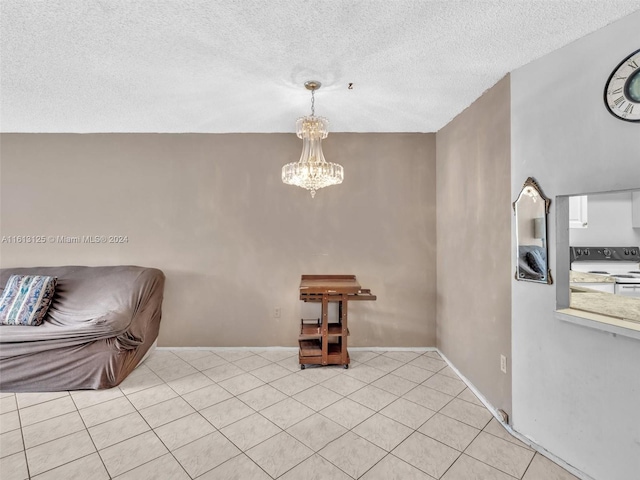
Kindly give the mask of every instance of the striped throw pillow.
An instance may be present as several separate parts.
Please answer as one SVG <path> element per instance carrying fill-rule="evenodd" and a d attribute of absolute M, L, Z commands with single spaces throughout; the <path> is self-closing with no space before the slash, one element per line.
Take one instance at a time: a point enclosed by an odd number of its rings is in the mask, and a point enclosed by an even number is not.
<path fill-rule="evenodd" d="M 0 301 L 0 325 L 21 325 L 36 326 L 41 325 L 53 298 L 57 281 L 56 277 L 36 275 L 12 275 L 7 282 Z"/>

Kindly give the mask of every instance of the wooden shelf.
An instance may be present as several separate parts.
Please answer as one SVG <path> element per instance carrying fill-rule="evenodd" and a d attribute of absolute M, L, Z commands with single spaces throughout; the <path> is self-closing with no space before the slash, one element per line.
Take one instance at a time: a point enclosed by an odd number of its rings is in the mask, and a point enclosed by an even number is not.
<path fill-rule="evenodd" d="M 302 366 L 311 364 L 322 365 L 347 365 L 351 362 L 347 351 L 345 351 L 347 360 L 344 364 L 343 355 L 343 346 L 340 341 L 339 343 L 327 343 L 327 350 L 326 361 L 323 361 L 322 348 L 323 339 L 317 339 L 313 340 L 300 340 L 299 343 L 300 348 L 299 355 L 299 359 Z"/>
<path fill-rule="evenodd" d="M 321 327 L 302 325 L 300 331 L 299 340 L 306 338 L 321 337 L 322 335 Z"/>
<path fill-rule="evenodd" d="M 348 328 L 343 329 L 342 325 L 338 324 L 329 324 L 327 334 L 330 336 L 348 336 L 349 332 Z"/>
<path fill-rule="evenodd" d="M 322 324 L 319 318 L 317 319 L 301 319 L 300 328 L 300 332 L 299 339 L 319 337 L 322 335 Z"/>
<path fill-rule="evenodd" d="M 310 357 L 321 356 L 322 352 L 322 347 L 321 340 L 299 340 L 300 353 L 299 351 L 300 357 Z"/>
<path fill-rule="evenodd" d="M 303 324 L 300 331 L 299 340 L 316 338 L 317 337 L 322 337 L 322 327 L 314 325 L 307 325 Z M 348 328 L 344 329 L 344 332 L 341 324 L 329 324 L 327 331 L 327 336 L 347 336 L 350 334 Z"/>

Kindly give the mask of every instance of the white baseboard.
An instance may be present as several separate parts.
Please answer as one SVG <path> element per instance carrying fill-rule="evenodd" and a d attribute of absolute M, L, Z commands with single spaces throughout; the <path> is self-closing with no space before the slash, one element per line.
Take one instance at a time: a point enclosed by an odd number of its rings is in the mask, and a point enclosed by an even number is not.
<path fill-rule="evenodd" d="M 393 351 L 411 351 L 418 352 L 437 351 L 436 347 L 348 347 L 348 351 L 372 351 L 376 352 Z"/>
<path fill-rule="evenodd" d="M 503 422 L 498 411 L 476 388 L 449 360 L 440 350 L 436 350 L 449 366 L 485 406 L 507 431 L 516 438 L 534 450 L 552 461 L 582 480 L 595 480 L 595 479 L 574 467 L 562 459 L 551 453 L 531 439 L 513 429 L 512 426 Z"/>
<path fill-rule="evenodd" d="M 241 350 L 264 351 L 298 351 L 298 347 L 270 346 L 266 347 L 252 346 L 254 347 L 241 346 L 237 347 L 155 347 L 159 350 L 199 350 L 218 351 Z M 348 350 L 353 351 L 413 351 L 417 352 L 438 351 L 436 347 L 348 347 Z"/>
<path fill-rule="evenodd" d="M 278 346 L 260 347 L 256 346 L 250 347 L 243 346 L 243 347 L 237 346 L 239 347 L 157 347 L 158 350 L 196 350 L 219 351 L 241 350 L 254 351 L 298 351 L 298 347 L 288 347 Z"/>

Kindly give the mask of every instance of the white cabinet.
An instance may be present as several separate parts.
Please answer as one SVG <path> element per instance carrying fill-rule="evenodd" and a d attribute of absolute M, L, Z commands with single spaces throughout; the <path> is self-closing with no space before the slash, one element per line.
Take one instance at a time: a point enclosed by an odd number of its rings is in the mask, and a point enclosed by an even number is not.
<path fill-rule="evenodd" d="M 587 211 L 587 196 L 585 195 L 583 196 L 575 196 L 569 197 L 569 207 L 570 213 L 569 220 L 570 228 L 587 228 L 588 224 Z"/>
<path fill-rule="evenodd" d="M 632 192 L 632 228 L 640 228 L 640 192 Z"/>

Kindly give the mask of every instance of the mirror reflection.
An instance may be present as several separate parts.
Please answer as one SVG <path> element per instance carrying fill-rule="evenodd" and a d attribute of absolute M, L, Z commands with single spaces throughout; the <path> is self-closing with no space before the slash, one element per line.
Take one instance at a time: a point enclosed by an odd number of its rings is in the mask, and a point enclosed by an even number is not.
<path fill-rule="evenodd" d="M 534 179 L 529 177 L 525 182 L 521 191 L 513 206 L 516 218 L 516 232 L 517 254 L 516 279 L 526 281 L 551 284 L 552 280 L 548 266 L 547 233 L 547 215 L 549 211 L 550 200 L 545 197 Z"/>

